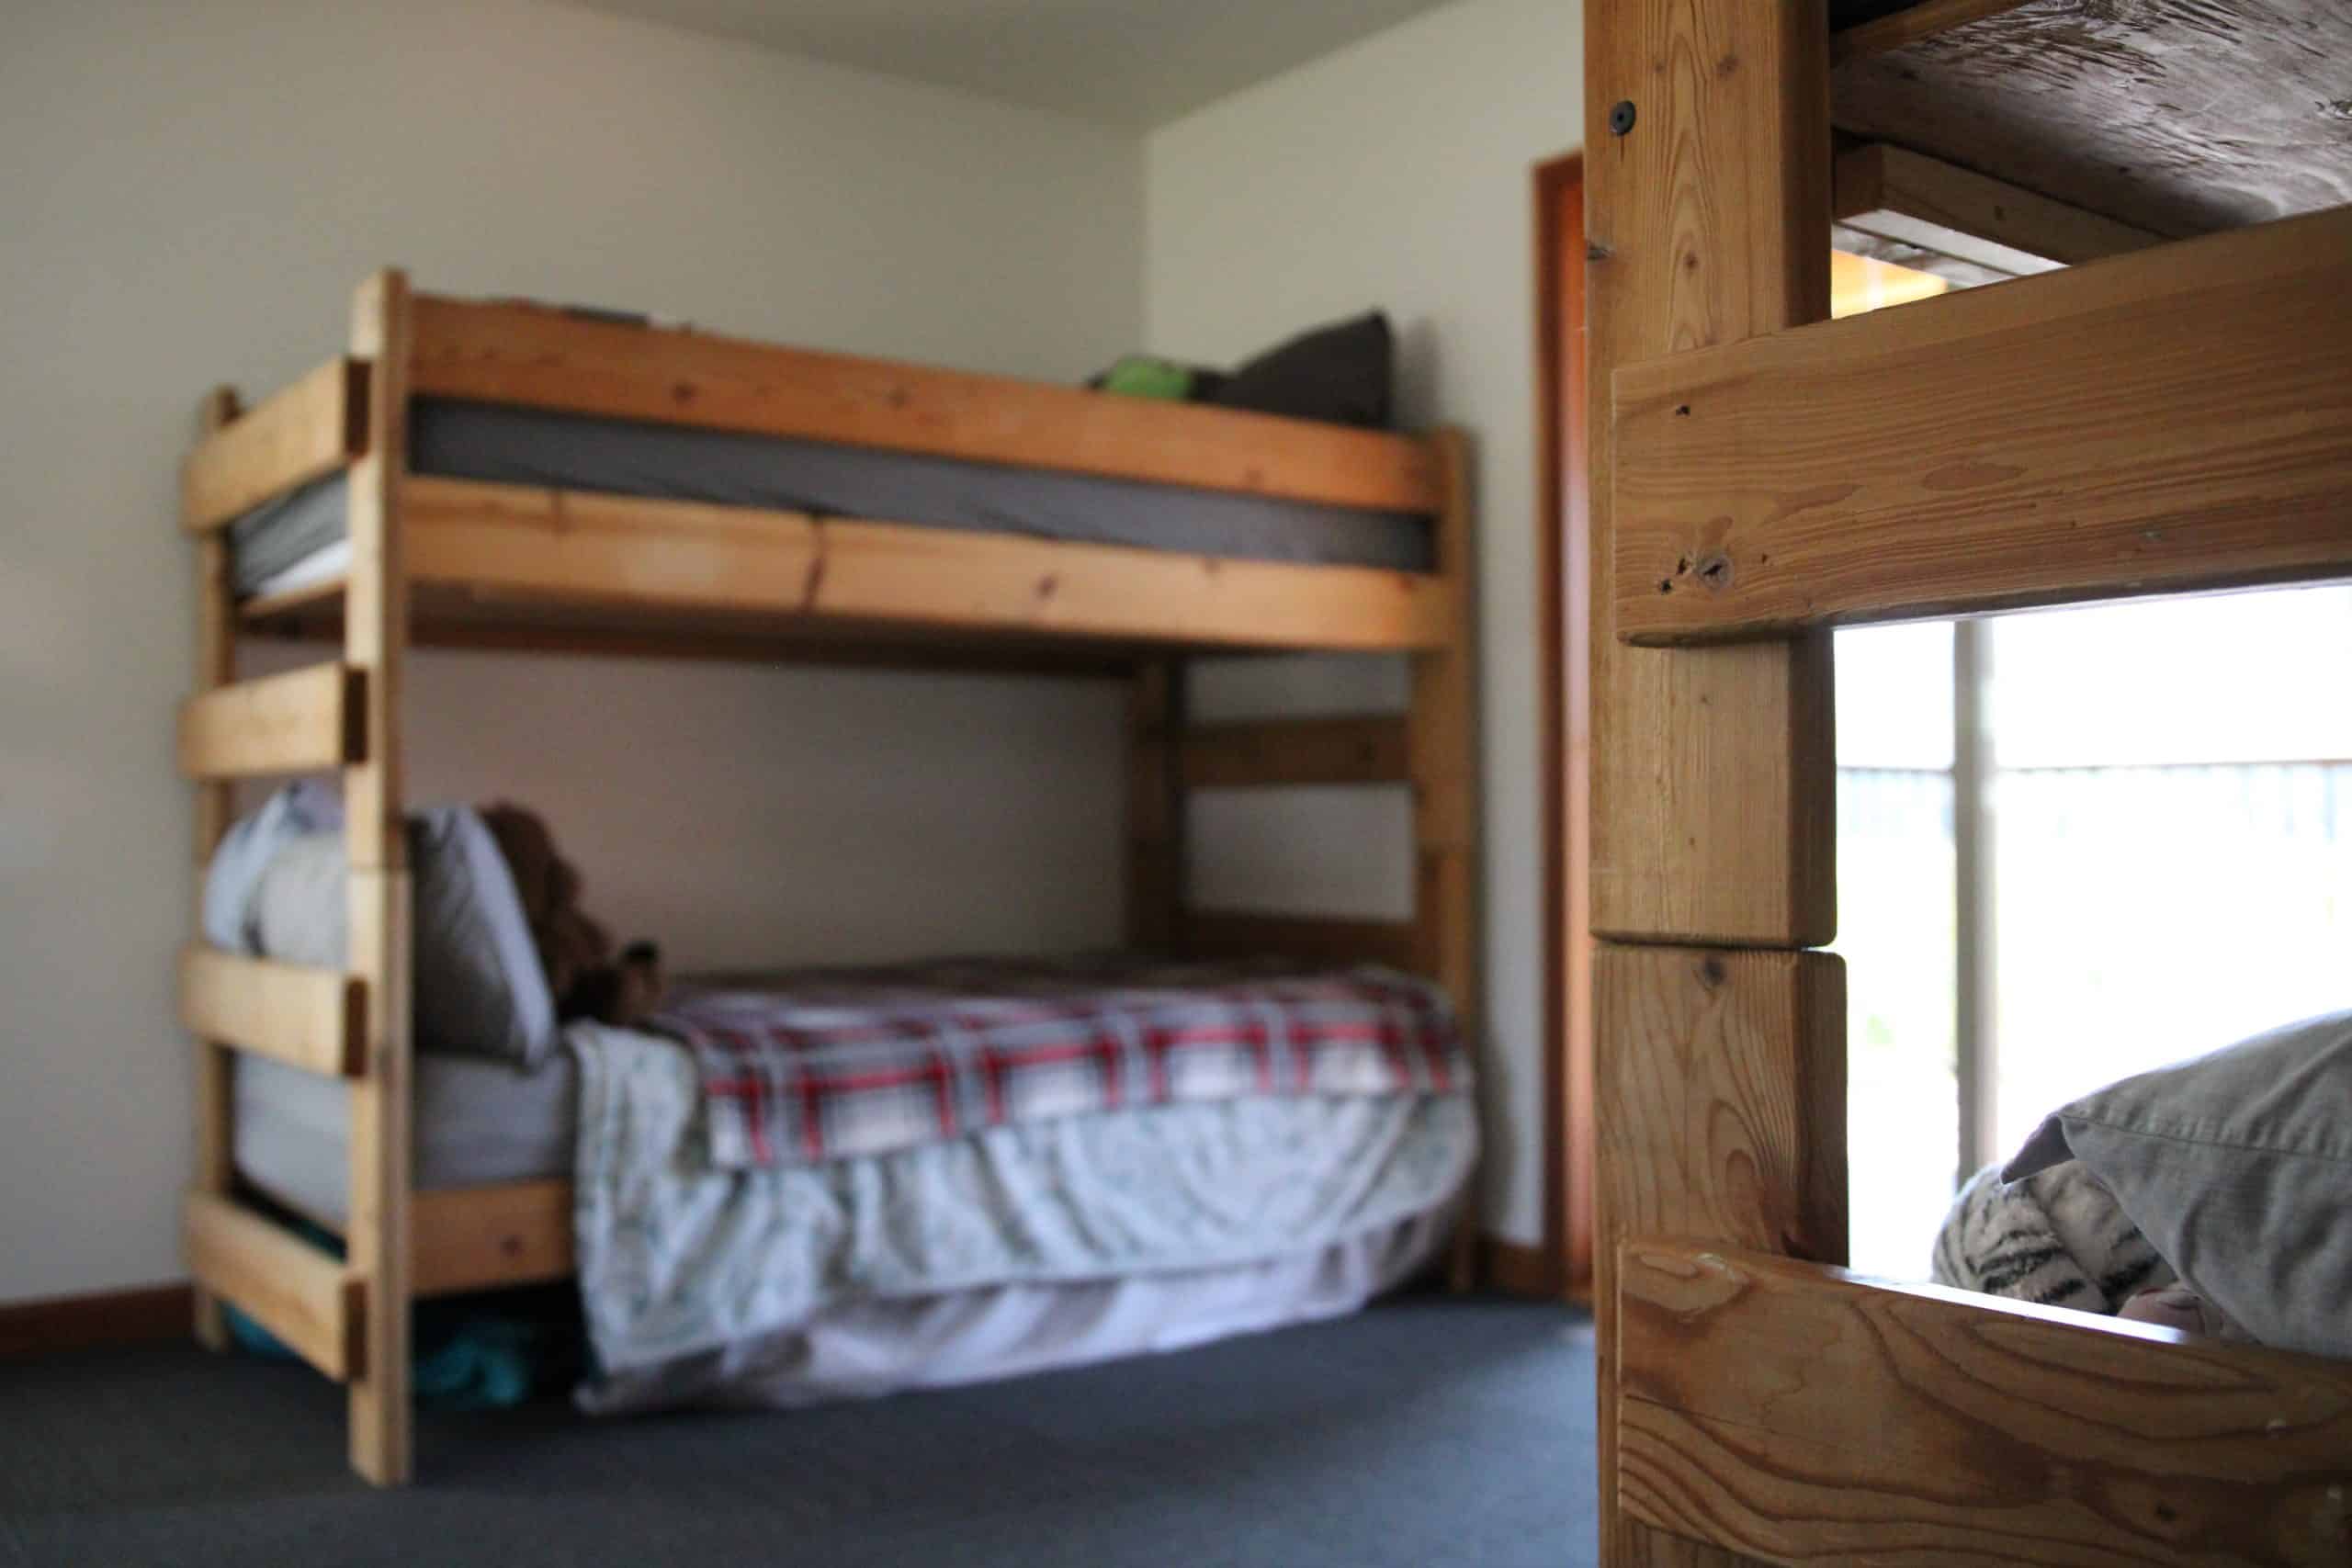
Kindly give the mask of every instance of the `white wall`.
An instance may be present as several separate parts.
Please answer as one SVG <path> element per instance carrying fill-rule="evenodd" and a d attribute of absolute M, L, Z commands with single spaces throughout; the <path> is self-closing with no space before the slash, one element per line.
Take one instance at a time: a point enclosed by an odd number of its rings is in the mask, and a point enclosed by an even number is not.
<path fill-rule="evenodd" d="M 1490 991 L 1488 1226 L 1515 1240 L 1541 1238 L 1540 893 L 1533 505 L 1531 164 L 1577 145 L 1581 113 L 1581 9 L 1577 0 L 1464 0 L 1158 130 L 1146 141 L 1145 310 L 1148 343 L 1157 351 L 1217 362 L 1245 355 L 1308 322 L 1384 305 L 1401 332 L 1401 416 L 1408 424 L 1460 422 L 1479 437 Z M 1394 673 L 1360 674 L 1320 660 L 1306 671 L 1226 671 L 1209 696 L 1210 706 L 1344 705 L 1398 694 Z M 1405 891 L 1402 827 L 1393 821 L 1373 840 L 1377 804 L 1359 803 L 1344 826 L 1306 817 L 1260 820 L 1255 839 L 1372 859 L 1359 845 L 1377 841 L 1379 902 L 1392 905 Z M 1226 806 L 1222 829 L 1237 833 L 1238 810 Z M 1201 873 L 1222 875 L 1214 846 Z"/>
<path fill-rule="evenodd" d="M 171 1019 L 167 977 L 191 899 L 187 791 L 172 777 L 168 736 L 192 650 L 190 551 L 173 531 L 174 473 L 198 393 L 221 379 L 266 391 L 341 347 L 350 288 L 375 265 L 402 264 L 424 288 L 627 305 L 757 336 L 1072 379 L 1139 336 L 1140 160 L 1132 136 L 583 11 L 509 0 L 146 5 L 11 0 L 0 50 L 0 1300 L 98 1290 L 179 1276 L 173 1211 L 189 1167 L 190 1054 Z M 1052 947 L 1102 940 L 1117 920 L 1118 696 L 1102 684 L 424 655 L 413 678 L 418 799 L 515 795 L 547 809 L 588 876 L 592 906 L 622 932 L 657 935 L 685 964 L 883 956 L 920 949 Z"/>

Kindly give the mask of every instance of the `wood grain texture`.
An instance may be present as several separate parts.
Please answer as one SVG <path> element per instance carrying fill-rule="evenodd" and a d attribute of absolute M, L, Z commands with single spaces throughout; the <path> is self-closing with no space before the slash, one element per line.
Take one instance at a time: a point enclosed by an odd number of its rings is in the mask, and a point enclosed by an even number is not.
<path fill-rule="evenodd" d="M 1202 958 L 1251 958 L 1273 955 L 1318 964 L 1376 963 L 1409 972 L 1423 972 L 1417 927 L 1411 922 L 1194 908 L 1186 908 L 1182 918 L 1182 940 L 1185 952 Z"/>
<path fill-rule="evenodd" d="M 197 944 L 182 950 L 177 1002 L 182 1025 L 200 1038 L 259 1054 L 316 1074 L 355 1077 L 365 1070 L 365 986 L 343 972 L 244 957 Z"/>
<path fill-rule="evenodd" d="M 184 1236 L 191 1271 L 205 1289 L 238 1306 L 324 1375 L 340 1381 L 358 1377 L 366 1368 L 359 1279 L 331 1255 L 222 1197 L 192 1191 L 184 1208 Z"/>
<path fill-rule="evenodd" d="M 2055 201 L 2021 187 L 1897 147 L 1871 142 L 1840 152 L 1835 164 L 1833 214 L 1840 223 L 1889 245 L 1907 246 L 1953 258 L 2009 276 L 2028 276 L 2141 250 L 2163 243 L 2163 236 Z"/>
<path fill-rule="evenodd" d="M 349 471 L 347 510 L 351 560 L 345 600 L 345 663 L 363 673 L 364 760 L 344 770 L 350 971 L 366 984 L 366 1073 L 349 1089 L 347 1258 L 362 1287 L 365 1373 L 351 1380 L 347 1402 L 349 1457 L 355 1471 L 377 1485 L 403 1485 L 412 1474 L 409 1222 L 412 1092 L 412 931 L 401 724 L 408 616 L 404 502 L 413 304 L 404 275 L 387 270 L 368 280 L 354 296 L 351 353 L 372 363 L 368 452 Z"/>
<path fill-rule="evenodd" d="M 1834 65 L 1896 50 L 1961 26 L 1996 17 L 2022 4 L 2025 0 L 1830 0 L 1831 57 Z"/>
<path fill-rule="evenodd" d="M 1408 778 L 1407 723 L 1396 715 L 1238 721 L 1193 727 L 1184 733 L 1181 748 L 1182 783 L 1187 789 L 1275 787 L 1295 785 L 1402 783 Z"/>
<path fill-rule="evenodd" d="M 364 701 L 360 673 L 340 663 L 327 662 L 243 682 L 215 686 L 187 700 L 180 708 L 175 744 L 176 763 L 184 778 L 209 780 L 334 770 L 360 756 L 366 733 L 353 722 Z"/>
<path fill-rule="evenodd" d="M 794 437 L 978 461 L 1376 509 L 1430 513 L 1441 504 L 1435 457 L 1427 443 L 1408 436 L 1193 404 L 1169 404 L 1058 386 L 776 346 L 697 333 L 598 321 L 537 305 L 421 297 L 416 303 L 414 391 L 420 394 Z"/>
<path fill-rule="evenodd" d="M 1846 1256 L 1845 1007 L 1843 960 L 1821 953 L 1714 952 L 1602 943 L 1595 962 L 1600 1244 L 1597 1278 L 1604 1500 L 1624 1501 L 1634 1458 L 1617 1459 L 1628 1438 L 1619 1430 L 1622 1335 L 1618 1285 L 1619 1245 L 1627 1236 L 1664 1235 L 1841 1263 Z M 1617 1522 L 1619 1548 L 1603 1547 L 1606 1562 L 1720 1563 L 1728 1559 L 1678 1538 L 1694 1533 L 1728 1545 L 1737 1540 L 1634 1511 L 1634 1517 L 1677 1529 L 1677 1540 L 1651 1539 Z"/>
<path fill-rule="evenodd" d="M 574 1268 L 573 1190 L 570 1181 L 557 1179 L 417 1191 L 412 1198 L 410 1217 L 413 1248 L 409 1287 L 416 1297 L 423 1297 L 548 1281 L 570 1277 Z"/>
<path fill-rule="evenodd" d="M 181 477 L 181 525 L 191 532 L 217 529 L 260 503 L 341 468 L 365 450 L 368 366 L 345 357 L 332 360 L 251 410 L 208 432 L 184 461 Z"/>
<path fill-rule="evenodd" d="M 2228 588 L 2352 575 L 2352 209 L 2171 245 L 1988 289 L 1622 368 L 1616 377 L 1615 611 L 1621 633 L 1644 641 L 1755 635 L 1840 623 L 1943 615 L 2124 595 Z"/>
<path fill-rule="evenodd" d="M 1732 0 L 1644 0 L 1593 8 L 1587 14 L 1587 212 L 1589 406 L 1605 411 L 1614 367 L 1824 318 L 1828 312 L 1827 206 L 1830 161 L 1823 83 L 1825 23 L 1818 4 L 1757 6 Z M 1593 610 L 1589 628 L 1592 686 L 1591 923 L 1599 935 L 1700 942 L 1818 945 L 1835 936 L 1834 865 L 1815 849 L 1834 840 L 1834 760 L 1826 647 L 1752 647 L 1668 655 L 1622 646 L 1607 586 L 1616 581 L 1611 442 L 1594 442 L 1591 469 Z M 1639 105 L 1634 131 L 1613 136 L 1606 116 L 1620 99 Z"/>
<path fill-rule="evenodd" d="M 2308 0 L 2032 0 L 1890 49 L 1845 60 L 1834 74 L 1834 118 L 1840 130 L 1905 146 L 2154 232 L 2183 236 L 2352 203 L 2352 127 L 2342 65 L 2352 54 L 2352 6 Z"/>
<path fill-rule="evenodd" d="M 1662 1528 L 1724 1540 L 1770 1561 L 1978 1564 L 2340 1564 L 2352 1560 L 2352 1364 L 2245 1348 L 2108 1319 L 1927 1287 L 1882 1287 L 1834 1270 L 1728 1248 L 1629 1241 L 1619 1271 L 1625 1506 Z"/>
<path fill-rule="evenodd" d="M 227 541 L 219 531 L 204 531 L 196 536 L 194 695 L 201 696 L 231 684 L 236 677 L 236 620 Z M 212 1042 L 195 1042 L 194 1145 L 193 1190 L 222 1197 L 230 1191 L 233 1177 L 232 1062 L 227 1053 Z M 200 930 L 203 914 L 204 882 L 213 853 L 231 822 L 233 786 L 222 780 L 198 781 L 193 792 L 193 920 Z M 216 1351 L 228 1348 L 227 1327 L 218 1300 L 199 1286 L 192 1292 L 193 1331 L 199 1343 Z M 198 414 L 199 435 L 209 437 L 227 427 L 242 411 L 236 389 L 220 385 L 200 400 Z"/>
<path fill-rule="evenodd" d="M 691 636 L 711 610 L 769 615 L 781 619 L 1217 648 L 1392 651 L 1444 646 L 1455 632 L 1442 578 L 1367 568 L 1246 560 L 762 511 L 425 478 L 406 485 L 403 519 L 413 581 L 555 601 L 676 611 L 673 629 Z"/>

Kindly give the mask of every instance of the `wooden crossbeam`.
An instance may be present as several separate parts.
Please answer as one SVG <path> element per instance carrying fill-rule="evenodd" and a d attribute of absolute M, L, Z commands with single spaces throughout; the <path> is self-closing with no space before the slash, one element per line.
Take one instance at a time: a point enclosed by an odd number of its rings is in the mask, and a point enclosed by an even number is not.
<path fill-rule="evenodd" d="M 1834 175 L 1833 215 L 1838 222 L 1883 243 L 1917 248 L 2008 276 L 2028 276 L 2159 245 L 2165 237 L 2038 195 L 2032 191 L 1897 147 L 1875 142 L 1849 150 L 1838 157 Z"/>
<path fill-rule="evenodd" d="M 410 581 L 474 591 L 679 612 L 688 624 L 701 612 L 718 611 L 874 625 L 994 630 L 1039 637 L 1109 637 L 1199 647 L 1401 650 L 1444 647 L 1456 629 L 1442 578 L 1369 568 L 1205 558 L 1164 551 L 851 520 L 816 520 L 808 514 L 415 477 L 404 481 L 402 520 Z"/>
<path fill-rule="evenodd" d="M 1182 916 L 1182 938 L 1187 953 L 1204 958 L 1255 957 L 1272 954 L 1320 964 L 1377 964 L 1413 973 L 1422 968 L 1417 927 L 1411 922 L 1188 908 Z"/>
<path fill-rule="evenodd" d="M 424 1190 L 413 1194 L 410 1204 L 413 1257 L 410 1289 L 419 1297 L 554 1280 L 571 1275 L 573 1266 L 572 1183 L 560 1178 L 465 1188 Z"/>
<path fill-rule="evenodd" d="M 354 721 L 362 705 L 362 673 L 339 662 L 324 662 L 281 673 L 215 687 L 185 701 L 179 713 L 176 750 L 178 769 L 184 776 L 202 780 L 333 770 L 359 759 L 365 742 Z"/>
<path fill-rule="evenodd" d="M 360 1374 L 364 1364 L 360 1323 L 366 1284 L 338 1260 L 288 1231 L 217 1195 L 199 1191 L 188 1193 L 184 1205 L 184 1236 L 190 1269 L 203 1289 L 237 1305 L 324 1375 L 341 1382 Z"/>
<path fill-rule="evenodd" d="M 204 436 L 184 462 L 181 485 L 182 525 L 190 532 L 207 532 L 222 526 L 254 506 L 344 467 L 366 451 L 368 365 L 345 356 L 326 362 L 299 381 Z"/>
<path fill-rule="evenodd" d="M 2352 1364 L 2218 1344 L 2143 1325 L 1928 1287 L 1892 1286 L 1760 1253 L 1640 1238 L 1625 1243 L 1617 1271 L 1621 1502 L 1632 1517 L 1777 1562 L 1879 1561 L 2075 1564 L 2345 1564 L 2352 1555 Z"/>
<path fill-rule="evenodd" d="M 324 1076 L 356 1077 L 364 1070 L 363 1034 L 365 984 L 343 972 L 244 957 L 194 944 L 182 952 L 179 974 L 179 1015 L 183 1025 L 198 1037 L 260 1055 Z"/>
<path fill-rule="evenodd" d="M 420 297 L 415 299 L 413 393 L 792 437 L 983 462 L 1430 514 L 1442 502 L 1436 463 L 1429 444 L 1409 436 L 1206 406 L 1153 403 L 1077 389 L 745 342 L 709 334 L 594 320 L 543 306 Z"/>
<path fill-rule="evenodd" d="M 1319 784 L 1351 784 L 1403 782 L 1408 776 L 1406 721 L 1399 716 L 1295 718 L 1203 725 L 1187 731 L 1182 744 L 1182 782 L 1188 789 Z"/>
<path fill-rule="evenodd" d="M 1640 644 L 1776 635 L 1826 625 L 1948 615 L 2127 595 L 2202 591 L 2352 576 L 2352 208 L 2177 243 L 1891 311 L 1806 327 L 1621 367 L 1614 381 L 1616 548 L 1611 585 L 1619 635 Z"/>

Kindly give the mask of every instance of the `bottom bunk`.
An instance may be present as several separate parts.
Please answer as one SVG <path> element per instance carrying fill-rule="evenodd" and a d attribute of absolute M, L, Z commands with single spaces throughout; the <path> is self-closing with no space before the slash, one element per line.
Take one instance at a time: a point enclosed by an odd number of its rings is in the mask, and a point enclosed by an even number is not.
<path fill-rule="evenodd" d="M 576 1403 L 595 1413 L 707 1403 L 792 1404 L 1064 1366 L 1340 1314 L 1403 1282 L 1437 1258 L 1459 1220 L 1479 1143 L 1466 1046 L 1446 998 L 1430 983 L 1378 965 L 1256 959 L 1184 962 L 1113 954 L 666 981 L 644 948 L 619 955 L 561 891 L 578 887 L 536 818 L 500 807 L 425 811 L 412 819 L 417 1049 L 412 1077 L 411 1290 L 417 1297 L 576 1278 L 591 1362 Z M 322 973 L 340 962 L 345 889 L 332 797 L 287 790 L 226 836 L 208 882 L 206 932 L 214 946 Z M 351 1154 L 349 1090 L 337 1077 L 243 1053 L 232 1066 L 232 1164 L 242 1190 L 312 1236 L 324 1316 L 332 1318 L 331 1239 L 345 1232 Z M 197 1219 L 240 1234 L 255 1258 L 292 1235 L 259 1235 L 249 1214 L 205 1199 Z M 331 1320 L 303 1353 L 340 1344 Z M 319 1312 L 261 1321 L 303 1330 Z"/>

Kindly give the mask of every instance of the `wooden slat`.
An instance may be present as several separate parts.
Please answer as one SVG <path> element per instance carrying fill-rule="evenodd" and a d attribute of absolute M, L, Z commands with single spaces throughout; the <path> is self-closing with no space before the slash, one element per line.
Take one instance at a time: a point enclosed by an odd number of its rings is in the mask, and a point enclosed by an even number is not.
<path fill-rule="evenodd" d="M 1409 972 L 1419 972 L 1421 960 L 1415 926 L 1409 922 L 1197 909 L 1184 912 L 1182 938 L 1186 951 L 1203 958 L 1280 956 L 1320 964 L 1374 963 Z"/>
<path fill-rule="evenodd" d="M 2023 4 L 2025 0 L 1922 0 L 1905 8 L 1840 30 L 1831 37 L 1832 63 L 1842 64 L 1849 61 L 1901 49 L 1953 28 L 1995 17 Z"/>
<path fill-rule="evenodd" d="M 1406 722 L 1401 716 L 1389 715 L 1230 722 L 1196 727 L 1184 733 L 1182 747 L 1182 783 L 1193 789 L 1319 784 L 1352 784 L 1404 782 L 1408 776 Z"/>
<path fill-rule="evenodd" d="M 357 1330 L 362 1312 L 362 1284 L 341 1262 L 296 1235 L 212 1193 L 190 1192 L 184 1206 L 184 1236 L 190 1269 L 204 1289 L 235 1304 L 325 1375 L 341 1381 L 358 1375 L 364 1365 L 362 1338 Z"/>
<path fill-rule="evenodd" d="M 1597 430 L 1604 430 L 1613 367 L 1702 344 L 1729 342 L 1828 314 L 1828 130 L 1822 118 L 1823 17 L 1817 4 L 1643 0 L 1587 9 L 1588 371 Z M 1809 846 L 1833 840 L 1834 763 L 1826 645 L 1738 648 L 1689 657 L 1627 649 L 1619 640 L 1605 585 L 1616 581 L 1617 530 L 1611 507 L 1612 444 L 1601 438 L 1590 450 L 1592 535 L 1590 915 L 1596 935 L 1707 943 L 1823 945 L 1835 934 L 1835 873 Z M 1612 135 L 1608 113 L 1621 100 L 1638 106 L 1631 133 Z"/>
<path fill-rule="evenodd" d="M 1684 1534 L 1709 1536 L 1770 1561 L 2084 1564 L 2300 1564 L 2334 1568 L 2352 1560 L 2352 1365 L 2189 1339 L 2168 1331 L 1927 1287 L 1879 1288 L 1841 1272 L 1745 1251 L 1644 1239 L 1628 1243 L 1619 1271 L 1624 1506 L 1638 1517 Z"/>
<path fill-rule="evenodd" d="M 701 611 L 722 610 L 806 619 L 1206 647 L 1396 651 L 1444 645 L 1454 628 L 1440 578 L 1366 568 L 1245 560 L 871 522 L 812 519 L 808 514 L 419 478 L 402 489 L 410 581 L 571 602 L 680 611 L 679 629 L 692 630 Z"/>
<path fill-rule="evenodd" d="M 183 464 L 181 490 L 182 525 L 192 532 L 215 530 L 260 503 L 344 467 L 366 450 L 368 365 L 340 357 L 320 367 L 291 386 L 205 436 Z"/>
<path fill-rule="evenodd" d="M 426 1190 L 413 1194 L 409 1208 L 413 1247 L 410 1289 L 418 1297 L 541 1282 L 569 1277 L 574 1267 L 573 1194 L 570 1181 L 555 1179 L 463 1188 Z"/>
<path fill-rule="evenodd" d="M 368 454 L 350 471 L 347 511 L 351 557 L 345 602 L 344 660 L 368 678 L 353 710 L 367 742 L 344 775 L 350 970 L 366 981 L 366 1075 L 350 1087 L 346 1245 L 353 1271 L 366 1281 L 367 1374 L 352 1381 L 347 1398 L 348 1456 L 356 1472 L 379 1486 L 405 1484 L 413 1464 L 410 1389 L 411 1249 L 409 1221 L 413 1092 L 411 878 L 407 863 L 401 713 L 408 619 L 408 582 L 403 559 L 408 524 L 401 496 L 407 469 L 411 299 L 405 276 L 389 269 L 369 278 L 354 295 L 351 352 L 374 363 Z"/>
<path fill-rule="evenodd" d="M 1617 549 L 1612 581 L 1620 633 L 1644 642 L 1749 636 L 1834 624 L 1971 613 L 2130 594 L 2206 590 L 2352 575 L 2352 209 L 2176 244 L 1924 304 L 1625 367 L 1615 378 Z"/>
<path fill-rule="evenodd" d="M 2027 189 L 1897 147 L 1873 142 L 1840 153 L 1835 166 L 1833 214 L 1841 223 L 1886 243 L 1914 246 L 2012 276 L 2028 276 L 2165 243 L 2165 237 L 2048 198 Z"/>
<path fill-rule="evenodd" d="M 992 463 L 1372 508 L 1431 513 L 1440 504 L 1433 453 L 1412 437 L 1198 405 L 1159 403 L 1057 386 L 752 343 L 708 334 L 597 321 L 539 306 L 421 297 L 415 303 L 415 393 L 823 441 Z"/>
<path fill-rule="evenodd" d="M 184 776 L 203 780 L 332 770 L 359 757 L 365 738 L 352 722 L 363 700 L 364 682 L 358 671 L 338 662 L 325 662 L 201 692 L 183 704 L 179 716 L 176 747 L 178 769 Z"/>
<path fill-rule="evenodd" d="M 338 971 L 247 958 L 193 944 L 182 952 L 179 978 L 179 1012 L 182 1024 L 198 1037 L 259 1054 L 322 1076 L 357 1077 L 366 1066 L 360 1047 L 364 1032 L 365 987 L 359 980 Z"/>
<path fill-rule="evenodd" d="M 1185 713 L 1185 667 L 1180 660 L 1154 660 L 1140 666 L 1130 682 L 1125 739 L 1127 765 L 1125 812 L 1126 868 L 1125 929 L 1127 946 L 1140 952 L 1181 951 L 1185 885 L 1185 814 L 1177 761 Z"/>

